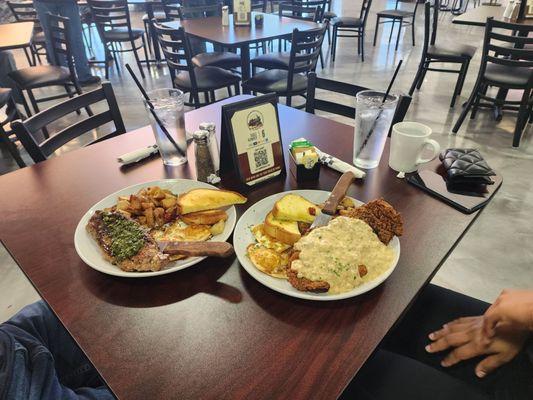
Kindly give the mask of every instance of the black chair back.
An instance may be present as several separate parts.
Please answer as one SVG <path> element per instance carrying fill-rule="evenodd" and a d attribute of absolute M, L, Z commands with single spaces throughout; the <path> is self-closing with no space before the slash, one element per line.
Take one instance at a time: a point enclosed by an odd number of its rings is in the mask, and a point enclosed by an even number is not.
<path fill-rule="evenodd" d="M 129 34 L 129 38 L 133 38 L 130 15 L 127 0 L 87 0 L 89 6 L 99 33 L 102 40 L 107 42 L 105 32 L 112 29 L 121 28 L 126 28 Z"/>
<path fill-rule="evenodd" d="M 341 103 L 316 98 L 316 89 L 320 89 L 356 98 L 355 97 L 357 93 L 364 90 L 369 90 L 367 88 L 351 84 L 317 77 L 315 72 L 308 74 L 308 86 L 307 93 L 306 112 L 314 114 L 316 110 L 324 111 L 330 113 L 343 116 L 349 118 L 354 119 L 356 114 L 356 109 Z M 411 101 L 411 96 L 405 95 L 400 95 L 395 113 L 393 118 L 392 125 L 403 120 L 409 108 Z M 355 104 L 355 99 L 351 99 L 350 103 Z"/>
<path fill-rule="evenodd" d="M 252 11 L 256 11 L 264 13 L 266 13 L 267 9 L 267 0 L 252 0 L 251 3 L 251 9 Z"/>
<path fill-rule="evenodd" d="M 288 71 L 288 78 L 287 87 L 289 91 L 292 90 L 294 74 L 307 74 L 315 70 L 328 24 L 324 23 L 321 28 L 305 31 L 299 31 L 298 29 L 294 29 L 291 40 L 291 47 Z"/>
<path fill-rule="evenodd" d="M 179 17 L 179 12 L 178 10 L 180 6 L 180 4 L 178 0 L 163 0 L 162 2 L 163 8 L 164 14 L 165 12 L 165 17 L 167 21 L 172 21 L 177 20 L 181 17 Z"/>
<path fill-rule="evenodd" d="M 396 8 L 397 10 L 401 2 L 402 3 L 413 3 L 414 1 L 414 5 L 413 14 L 417 15 L 416 14 L 417 9 L 419 2 L 419 0 L 396 0 L 395 6 L 395 10 Z"/>
<path fill-rule="evenodd" d="M 438 26 L 438 22 L 440 6 L 441 3 L 440 0 L 433 0 L 433 5 L 430 6 L 433 8 L 433 16 L 432 21 L 431 36 L 430 45 L 435 45 Z"/>
<path fill-rule="evenodd" d="M 287 17 L 307 21 L 318 22 L 322 14 L 323 16 L 322 9 L 315 7 L 309 7 L 298 4 L 299 5 L 288 3 L 280 3 L 279 6 L 278 13 L 279 17 Z"/>
<path fill-rule="evenodd" d="M 198 91 L 198 87 L 193 63 L 192 62 L 192 52 L 190 43 L 187 35 L 182 27 L 178 29 L 172 29 L 156 23 L 154 26 L 158 36 L 158 40 L 166 59 L 172 81 L 174 82 L 177 74 L 184 71 L 189 74 L 191 85 L 191 93 L 194 98 L 195 104 L 199 104 Z"/>
<path fill-rule="evenodd" d="M 180 20 L 193 19 L 206 18 L 212 16 L 221 16 L 222 12 L 222 6 L 221 2 L 216 4 L 196 6 L 182 6 L 178 7 L 178 12 Z"/>
<path fill-rule="evenodd" d="M 529 37 L 529 33 L 533 32 L 533 26 L 497 21 L 492 18 L 488 18 L 486 26 L 480 70 L 480 76 L 483 76 L 488 65 L 492 64 L 510 67 L 529 69 L 533 68 L 533 50 L 527 48 L 527 45 L 533 44 L 533 37 Z M 529 87 L 532 87 L 532 82 L 533 74 L 530 70 Z"/>
<path fill-rule="evenodd" d="M 363 0 L 360 12 L 360 18 L 363 22 L 363 27 L 366 27 L 366 24 L 371 6 L 372 2 L 372 0 Z"/>
<path fill-rule="evenodd" d="M 315 18 L 313 22 L 322 22 L 323 20 L 324 12 L 326 11 L 328 0 L 292 0 L 291 3 L 293 6 L 300 7 L 319 9 L 318 13 Z"/>
<path fill-rule="evenodd" d="M 13 121 L 12 126 L 18 138 L 35 163 L 46 160 L 51 154 L 64 145 L 85 133 L 109 123 L 114 123 L 115 130 L 111 133 L 90 143 L 93 144 L 118 135 L 125 133 L 126 131 L 111 84 L 107 82 L 103 82 L 102 87 L 67 100 L 48 109 L 40 112 L 23 121 Z M 67 127 L 39 144 L 35 139 L 35 134 L 51 123 L 83 107 L 87 107 L 101 101 L 107 101 L 108 109 Z"/>
<path fill-rule="evenodd" d="M 8 6 L 15 18 L 17 22 L 34 22 L 38 23 L 39 22 L 36 11 L 34 7 L 32 2 L 25 1 L 21 2 L 11 1 L 7 1 Z"/>
<path fill-rule="evenodd" d="M 72 79 L 77 79 L 75 69 L 74 62 L 71 50 L 70 37 L 71 39 L 70 22 L 70 18 L 55 15 L 51 13 L 47 13 L 47 18 L 46 22 L 48 25 L 48 30 L 50 33 L 52 54 L 49 55 L 49 60 L 52 65 L 61 66 L 63 65 L 63 60 L 66 60 Z"/>

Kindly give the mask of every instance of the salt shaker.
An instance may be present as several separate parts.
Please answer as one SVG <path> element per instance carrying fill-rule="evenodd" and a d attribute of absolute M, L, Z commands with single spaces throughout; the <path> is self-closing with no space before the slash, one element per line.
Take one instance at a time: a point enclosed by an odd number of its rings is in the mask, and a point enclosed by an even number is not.
<path fill-rule="evenodd" d="M 199 126 L 199 130 L 205 130 L 209 132 L 209 136 L 208 140 L 214 165 L 216 174 L 219 175 L 220 165 L 220 156 L 218 144 L 216 137 L 216 127 L 215 123 L 211 122 L 202 122 Z"/>
<path fill-rule="evenodd" d="M 193 138 L 195 146 L 195 161 L 197 176 L 197 181 L 207 182 L 212 181 L 215 171 L 211 154 L 209 147 L 209 132 L 205 130 L 198 130 L 193 133 Z"/>
<path fill-rule="evenodd" d="M 223 6 L 222 9 L 222 26 L 229 26 L 229 7 L 227 6 Z"/>
<path fill-rule="evenodd" d="M 511 17 L 514 6 L 514 0 L 510 0 L 505 9 L 503 14 L 503 18 L 509 18 Z"/>

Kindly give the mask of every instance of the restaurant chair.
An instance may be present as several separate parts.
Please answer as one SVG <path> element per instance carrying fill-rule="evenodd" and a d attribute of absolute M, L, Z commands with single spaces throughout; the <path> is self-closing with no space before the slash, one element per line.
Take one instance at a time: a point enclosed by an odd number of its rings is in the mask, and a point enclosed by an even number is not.
<path fill-rule="evenodd" d="M 358 52 L 361 56 L 361 59 L 364 63 L 364 41 L 366 24 L 370 9 L 372 0 L 363 0 L 359 17 L 339 17 L 332 19 L 331 23 L 333 26 L 333 37 L 331 61 L 334 62 L 336 55 L 337 39 L 340 37 L 353 38 L 357 38 L 358 42 L 357 46 L 358 48 Z"/>
<path fill-rule="evenodd" d="M 154 24 L 158 37 L 159 43 L 166 58 L 167 64 L 174 87 L 181 90 L 185 93 L 190 93 L 189 102 L 184 104 L 197 108 L 216 101 L 215 94 L 215 90 L 227 88 L 229 97 L 233 96 L 231 88 L 233 85 L 236 94 L 240 94 L 239 84 L 240 80 L 240 76 L 220 67 L 210 66 L 199 67 L 193 63 L 191 54 L 192 54 L 188 36 L 182 27 L 178 29 L 167 28 L 159 24 Z M 199 96 L 200 91 L 204 94 L 205 99 L 204 103 L 200 103 Z"/>
<path fill-rule="evenodd" d="M 261 68 L 266 70 L 277 69 L 288 70 L 291 53 L 290 51 L 280 51 L 276 52 L 272 52 L 258 56 L 251 60 L 252 70 L 252 76 L 256 75 L 257 68 Z M 314 21 L 318 19 L 321 14 L 319 7 L 306 7 L 294 5 L 287 3 L 280 3 L 279 8 L 279 16 L 286 16 L 297 19 Z M 323 67 L 323 60 L 321 60 L 322 64 Z M 293 12 L 295 16 L 292 15 Z"/>
<path fill-rule="evenodd" d="M 251 10 L 257 12 L 266 13 L 267 11 L 267 0 L 251 0 Z"/>
<path fill-rule="evenodd" d="M 21 118 L 21 116 L 16 107 L 16 105 L 12 97 L 12 89 L 6 88 L 0 88 L 0 109 L 5 108 L 5 118 L 0 121 L 0 144 L 3 144 L 16 162 L 18 166 L 22 168 L 26 166 L 15 143 L 16 138 L 14 133 L 10 126 L 11 122 Z"/>
<path fill-rule="evenodd" d="M 151 55 L 153 53 L 152 44 L 152 40 L 150 26 L 151 22 L 149 19 L 148 13 L 146 13 L 141 17 L 147 42 L 147 46 Z M 162 22 L 167 21 L 166 13 L 164 11 L 155 11 L 153 14 L 155 21 Z M 152 6 L 153 8 L 156 4 L 160 6 L 161 5 L 157 3 Z"/>
<path fill-rule="evenodd" d="M 117 53 L 129 52 L 133 52 L 138 67 L 142 77 L 145 78 L 145 76 L 140 58 L 138 52 L 142 47 L 145 55 L 145 61 L 149 67 L 147 48 L 143 29 L 136 29 L 132 28 L 129 10 L 127 0 L 87 0 L 88 4 L 90 8 L 102 42 L 104 46 L 105 54 L 105 78 L 109 79 L 109 62 L 113 56 L 117 72 L 120 72 Z M 131 47 L 126 49 L 121 46 L 125 43 L 129 43 Z M 142 41 L 139 45 L 135 45 L 138 40 Z"/>
<path fill-rule="evenodd" d="M 48 13 L 48 19 L 50 35 L 52 40 L 51 47 L 54 53 L 48 56 L 52 65 L 43 65 L 24 68 L 10 72 L 8 75 L 16 84 L 21 91 L 26 91 L 35 113 L 39 111 L 38 103 L 45 102 L 66 97 L 72 97 L 76 94 L 81 95 L 82 91 L 76 75 L 71 49 L 71 44 L 68 39 L 70 36 L 70 20 L 65 17 L 58 16 Z M 40 98 L 34 96 L 33 90 L 52 86 L 63 86 L 67 94 L 58 94 Z M 24 108 L 28 116 L 32 114 L 24 96 L 22 96 Z M 90 108 L 86 108 L 87 114 L 92 115 Z M 67 67 L 63 66 L 66 60 Z M 43 133 L 47 136 L 46 129 Z"/>
<path fill-rule="evenodd" d="M 27 48 L 23 48 L 30 67 L 37 65 L 37 61 L 41 64 L 42 62 L 40 56 L 44 56 L 46 59 L 46 52 L 45 35 L 38 19 L 37 14 L 32 2 L 24 1 L 7 1 L 8 6 L 15 18 L 16 22 L 33 22 L 34 26 L 30 44 L 31 58 L 27 51 Z"/>
<path fill-rule="evenodd" d="M 315 72 L 311 72 L 308 76 L 307 98 L 305 110 L 306 112 L 314 114 L 316 110 L 322 111 L 338 115 L 352 119 L 355 119 L 356 111 L 354 107 L 347 106 L 346 104 L 355 104 L 355 97 L 358 92 L 370 89 L 363 87 L 343 82 L 317 77 Z M 400 95 L 395 113 L 391 125 L 391 129 L 395 123 L 403 121 L 411 103 L 411 96 L 407 95 Z M 320 89 L 331 93 L 353 97 L 352 99 L 346 101 L 342 101 L 325 100 L 316 98 L 316 89 Z"/>
<path fill-rule="evenodd" d="M 331 10 L 332 4 L 332 0 L 326 0 L 326 7 L 324 12 L 323 13 L 323 21 L 331 23 L 331 19 L 332 20 L 338 16 L 336 13 Z M 328 28 L 327 32 L 328 44 L 331 44 L 331 32 L 330 30 L 331 24 Z"/>
<path fill-rule="evenodd" d="M 307 74 L 315 70 L 319 55 L 327 27 L 325 23 L 319 28 L 303 31 L 294 29 L 292 34 L 290 56 L 287 70 L 279 68 L 263 71 L 253 76 L 248 80 L 243 82 L 243 87 L 255 93 L 270 93 L 274 92 L 279 96 L 286 97 L 286 105 L 291 106 L 293 96 L 305 96 L 307 88 Z"/>
<path fill-rule="evenodd" d="M 166 21 L 172 21 L 179 20 L 180 18 L 179 12 L 180 4 L 179 0 L 163 0 L 162 3 Z"/>
<path fill-rule="evenodd" d="M 411 26 L 412 34 L 412 43 L 415 47 L 415 23 L 416 13 L 419 1 L 417 0 L 396 0 L 395 8 L 381 11 L 377 13 L 377 17 L 373 46 L 376 45 L 377 36 L 380 24 L 392 23 L 389 39 L 389 44 L 391 41 L 393 31 L 397 21 L 399 24 L 398 33 L 396 38 L 395 51 L 397 51 L 399 43 L 400 35 L 402 28 Z M 398 8 L 401 3 L 414 3 L 414 10 L 403 10 Z M 386 21 L 380 22 L 382 18 Z"/>
<path fill-rule="evenodd" d="M 458 77 L 452 97 L 450 107 L 454 107 L 456 99 L 461 93 L 464 82 L 466 77 L 470 62 L 476 51 L 476 47 L 463 44 L 447 44 L 435 45 L 438 22 L 439 4 L 439 0 L 434 0 L 433 6 L 428 2 L 425 3 L 424 38 L 424 43 L 419 67 L 409 92 L 411 96 L 416 88 L 420 89 L 425 77 L 427 71 L 443 72 L 448 73 L 457 73 Z M 435 62 L 442 63 L 452 63 L 461 65 L 460 70 L 454 69 L 431 68 L 430 64 Z M 433 8 L 433 15 L 431 19 L 431 8 Z"/>
<path fill-rule="evenodd" d="M 533 26 L 497 21 L 492 18 L 487 18 L 483 48 L 483 52 L 477 79 L 471 94 L 459 118 L 452 129 L 452 133 L 457 133 L 470 110 L 471 112 L 471 119 L 475 118 L 477 111 L 479 107 L 499 107 L 503 110 L 513 110 L 518 111 L 518 115 L 513 136 L 513 147 L 519 146 L 522 133 L 528 121 L 530 110 L 530 104 L 533 85 L 533 50 L 526 48 L 533 43 L 533 37 L 527 37 L 533 30 Z M 490 97 L 486 94 L 489 87 L 497 87 L 500 91 L 517 90 L 523 91 L 521 101 L 506 100 L 505 96 Z"/>
<path fill-rule="evenodd" d="M 17 137 L 32 159 L 36 163 L 44 161 L 58 149 L 72 140 L 107 124 L 111 123 L 115 126 L 112 132 L 89 143 L 89 145 L 120 135 L 126 132 L 122 117 L 110 82 L 104 82 L 101 87 L 55 105 L 48 109 L 40 112 L 23 121 L 17 120 L 12 123 L 12 127 Z M 104 100 L 108 109 L 65 128 L 40 143 L 36 139 L 37 133 L 51 123 L 56 121 L 82 107 L 86 108 Z"/>
<path fill-rule="evenodd" d="M 202 52 L 197 54 L 193 54 L 192 61 L 194 65 L 201 68 L 206 67 L 217 67 L 232 70 L 241 67 L 241 59 L 239 54 L 227 51 L 215 51 L 211 52 Z M 207 17 L 221 15 L 221 4 L 217 3 L 217 4 L 201 6 L 187 7 L 177 6 L 178 15 L 180 20 L 207 18 Z"/>

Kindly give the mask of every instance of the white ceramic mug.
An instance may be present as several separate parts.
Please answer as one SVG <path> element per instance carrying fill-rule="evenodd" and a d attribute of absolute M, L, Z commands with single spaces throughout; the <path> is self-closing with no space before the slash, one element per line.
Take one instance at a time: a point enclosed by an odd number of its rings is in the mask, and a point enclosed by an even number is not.
<path fill-rule="evenodd" d="M 414 122 L 399 122 L 394 125 L 391 137 L 389 166 L 396 171 L 407 173 L 416 171 L 419 165 L 431 161 L 439 154 L 440 146 L 436 141 L 428 138 L 432 132 L 431 128 L 420 123 Z M 430 148 L 434 151 L 430 158 L 422 158 L 421 155 L 425 148 Z"/>

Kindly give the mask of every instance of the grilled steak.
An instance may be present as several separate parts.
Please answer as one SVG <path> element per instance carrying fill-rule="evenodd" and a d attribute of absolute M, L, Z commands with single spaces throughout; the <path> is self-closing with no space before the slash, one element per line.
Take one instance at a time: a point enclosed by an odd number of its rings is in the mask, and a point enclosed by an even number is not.
<path fill-rule="evenodd" d="M 125 271 L 158 271 L 170 262 L 168 255 L 162 253 L 153 238 L 136 222 L 117 212 L 96 211 L 89 221 L 86 228 L 87 230 L 96 241 L 102 250 L 105 259 Z"/>
<path fill-rule="evenodd" d="M 300 251 L 294 251 L 291 255 L 289 261 L 289 265 L 287 271 L 287 277 L 290 284 L 298 290 L 303 291 L 307 291 L 317 293 L 327 292 L 330 287 L 329 283 L 324 281 L 313 281 L 303 277 L 298 277 L 298 272 L 290 268 L 293 261 L 298 260 Z"/>

